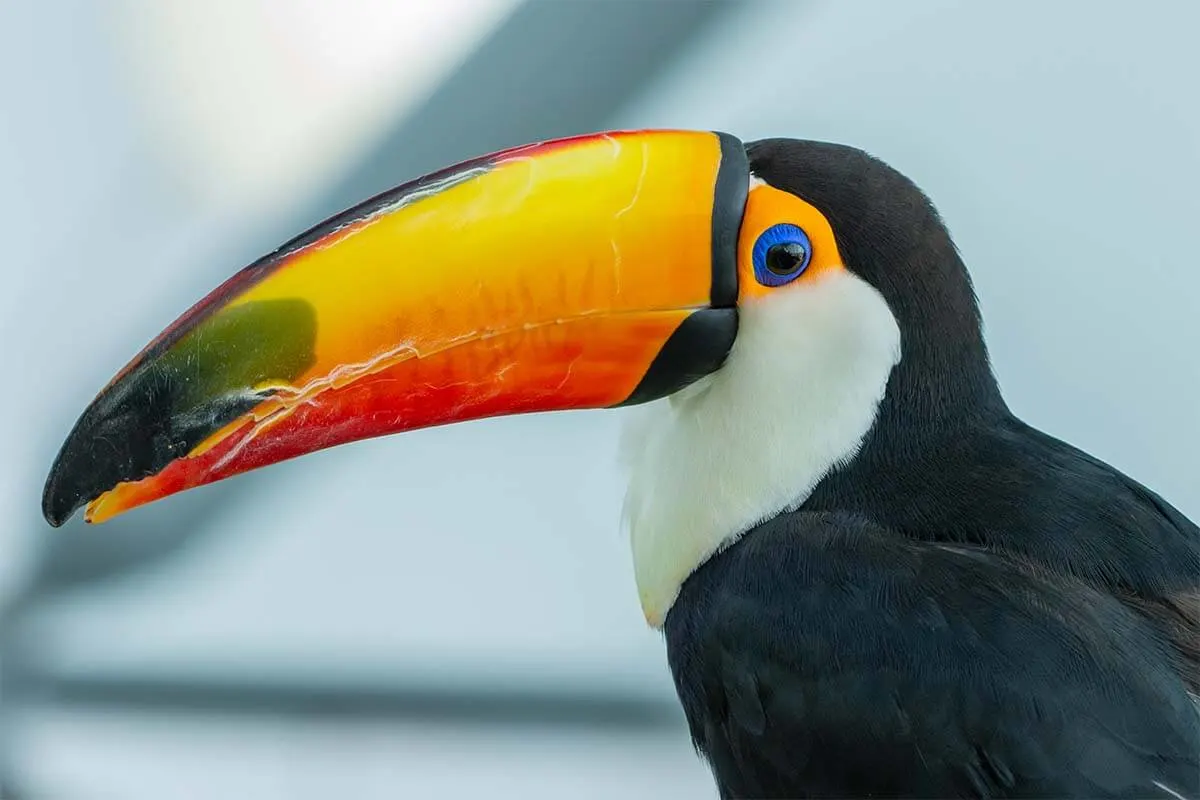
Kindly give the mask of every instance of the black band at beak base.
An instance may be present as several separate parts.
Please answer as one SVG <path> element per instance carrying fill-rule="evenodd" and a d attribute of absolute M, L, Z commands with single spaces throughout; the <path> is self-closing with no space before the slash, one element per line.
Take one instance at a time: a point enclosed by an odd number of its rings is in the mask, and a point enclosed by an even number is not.
<path fill-rule="evenodd" d="M 687 318 L 667 341 L 636 388 L 620 406 L 628 406 L 649 402 L 670 395 L 720 368 L 732 347 L 738 328 L 738 294 L 737 249 L 741 225 L 749 191 L 749 161 L 744 145 L 733 135 L 716 132 L 720 143 L 721 159 L 714 188 L 711 261 L 712 275 L 710 308 L 696 311 Z"/>

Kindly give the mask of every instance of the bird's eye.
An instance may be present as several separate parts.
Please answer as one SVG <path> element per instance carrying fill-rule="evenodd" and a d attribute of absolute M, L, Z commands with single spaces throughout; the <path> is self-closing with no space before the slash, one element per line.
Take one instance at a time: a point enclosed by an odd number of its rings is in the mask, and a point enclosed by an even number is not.
<path fill-rule="evenodd" d="M 758 282 L 766 286 L 779 286 L 789 283 L 805 271 L 811 260 L 812 250 L 809 238 L 801 228 L 793 224 L 781 223 L 770 227 L 760 235 L 753 248 L 753 258 L 755 275 Z"/>

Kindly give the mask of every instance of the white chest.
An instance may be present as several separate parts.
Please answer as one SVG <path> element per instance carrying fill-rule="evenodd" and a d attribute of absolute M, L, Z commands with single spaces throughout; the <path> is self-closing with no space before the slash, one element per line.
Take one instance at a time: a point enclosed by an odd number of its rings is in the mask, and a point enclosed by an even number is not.
<path fill-rule="evenodd" d="M 624 433 L 621 456 L 630 474 L 624 514 L 631 539 L 636 581 L 648 624 L 660 628 L 683 582 L 698 566 L 756 524 L 802 504 L 822 477 L 834 466 L 854 457 L 873 423 L 890 374 L 900 358 L 900 331 L 889 308 L 875 289 L 848 271 L 838 270 L 810 284 L 778 292 L 740 309 L 739 334 L 725 365 L 714 374 L 668 398 L 641 408 Z"/>

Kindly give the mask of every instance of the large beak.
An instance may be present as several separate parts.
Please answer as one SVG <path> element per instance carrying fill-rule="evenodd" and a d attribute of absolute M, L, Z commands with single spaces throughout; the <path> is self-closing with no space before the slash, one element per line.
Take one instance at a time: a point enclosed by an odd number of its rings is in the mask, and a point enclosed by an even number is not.
<path fill-rule="evenodd" d="M 161 497 L 308 452 L 363 438 L 486 416 L 631 404 L 666 396 L 720 367 L 737 332 L 736 242 L 750 179 L 743 144 L 726 134 L 663 131 L 603 134 L 522 147 L 452 167 L 380 195 L 312 229 L 238 273 L 177 320 L 116 376 L 83 413 L 54 462 L 43 495 L 43 512 L 51 525 L 60 525 L 86 503 L 88 521 L 97 522 Z"/>

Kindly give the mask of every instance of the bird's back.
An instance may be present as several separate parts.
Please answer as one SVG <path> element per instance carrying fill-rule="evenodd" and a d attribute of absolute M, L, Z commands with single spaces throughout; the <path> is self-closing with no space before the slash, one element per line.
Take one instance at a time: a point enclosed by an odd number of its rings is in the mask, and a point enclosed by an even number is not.
<path fill-rule="evenodd" d="M 1026 561 L 1048 573 L 1079 578 L 1152 620 L 1160 634 L 1173 641 L 1175 665 L 1192 691 L 1200 695 L 1200 528 L 1151 489 L 1087 453 L 1007 415 L 929 435 L 920 449 L 901 449 L 883 433 L 867 442 L 859 458 L 818 486 L 803 507 L 813 511 L 845 511 L 859 514 L 900 535 L 920 541 L 976 545 Z"/>

